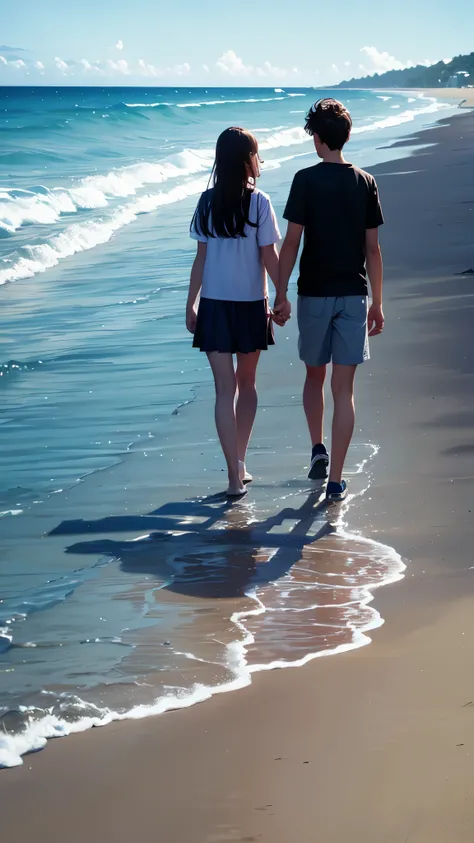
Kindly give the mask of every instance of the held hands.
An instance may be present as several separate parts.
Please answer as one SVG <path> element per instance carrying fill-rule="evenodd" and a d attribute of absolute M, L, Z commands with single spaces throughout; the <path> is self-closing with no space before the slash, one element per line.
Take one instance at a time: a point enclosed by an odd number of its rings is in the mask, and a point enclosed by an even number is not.
<path fill-rule="evenodd" d="M 291 318 L 291 305 L 286 295 L 277 295 L 275 301 L 272 313 L 272 318 L 275 323 L 280 326 L 284 326 L 287 321 Z"/>
<path fill-rule="evenodd" d="M 372 304 L 369 309 L 368 314 L 368 329 L 370 337 L 375 336 L 383 332 L 384 324 L 384 317 L 382 305 L 378 305 Z"/>
<path fill-rule="evenodd" d="M 186 309 L 186 328 L 191 334 L 195 333 L 197 318 L 197 312 L 194 306 L 188 305 Z"/>

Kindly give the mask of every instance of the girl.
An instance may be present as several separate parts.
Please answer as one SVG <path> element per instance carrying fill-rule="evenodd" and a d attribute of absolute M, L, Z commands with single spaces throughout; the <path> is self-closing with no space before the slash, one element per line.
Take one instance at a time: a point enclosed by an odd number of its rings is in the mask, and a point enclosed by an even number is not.
<path fill-rule="evenodd" d="M 212 177 L 214 185 L 202 194 L 191 222 L 190 235 L 199 242 L 191 273 L 186 315 L 186 326 L 194 336 L 193 346 L 207 353 L 214 377 L 216 393 L 215 418 L 218 435 L 227 464 L 229 481 L 227 496 L 240 497 L 246 493 L 246 484 L 252 480 L 245 467 L 246 453 L 254 422 L 257 406 L 255 379 L 260 352 L 274 343 L 267 298 L 266 270 L 276 287 L 278 280 L 278 253 L 276 247 L 280 235 L 274 211 L 268 196 L 255 188 L 255 183 L 260 174 L 260 162 L 256 137 L 244 129 L 233 127 L 224 131 L 218 139 Z M 201 296 L 197 312 L 196 301 L 200 292 Z"/>

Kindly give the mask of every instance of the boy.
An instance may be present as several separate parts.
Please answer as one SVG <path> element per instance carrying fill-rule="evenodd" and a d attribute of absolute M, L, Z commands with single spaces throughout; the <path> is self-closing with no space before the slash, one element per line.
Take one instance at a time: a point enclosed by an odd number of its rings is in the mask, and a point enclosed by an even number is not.
<path fill-rule="evenodd" d="M 306 117 L 305 129 L 312 137 L 321 163 L 300 171 L 295 175 L 284 214 L 289 226 L 280 254 L 280 279 L 274 310 L 281 318 L 289 318 L 290 306 L 287 297 L 288 282 L 296 261 L 301 238 L 304 230 L 304 240 L 298 283 L 299 354 L 306 367 L 303 403 L 313 447 L 309 475 L 309 479 L 325 479 L 328 473 L 329 455 L 323 443 L 324 385 L 327 363 L 333 363 L 331 384 L 334 401 L 330 471 L 326 494 L 327 500 L 340 501 L 348 494 L 342 475 L 344 463 L 354 428 L 354 410 L 353 389 L 356 366 L 369 358 L 368 337 L 381 333 L 384 325 L 382 305 L 382 261 L 377 228 L 384 223 L 375 178 L 344 160 L 342 149 L 350 137 L 352 120 L 346 108 L 335 99 L 323 99 L 313 105 Z M 371 284 L 372 304 L 368 309 L 367 274 Z"/>

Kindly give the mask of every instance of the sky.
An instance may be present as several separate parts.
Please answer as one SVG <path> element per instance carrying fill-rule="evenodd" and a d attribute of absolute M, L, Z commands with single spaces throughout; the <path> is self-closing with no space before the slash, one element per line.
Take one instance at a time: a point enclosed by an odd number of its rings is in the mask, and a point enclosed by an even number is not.
<path fill-rule="evenodd" d="M 474 3 L 470 0 L 398 0 L 389 4 L 376 0 L 333 0 L 332 5 L 308 0 L 244 0 L 228 4 L 220 0 L 132 0 L 79 0 L 69 4 L 61 0 L 0 0 L 0 85 L 101 85 L 243 86 L 323 86 L 351 78 L 420 63 L 429 63 L 474 51 Z"/>

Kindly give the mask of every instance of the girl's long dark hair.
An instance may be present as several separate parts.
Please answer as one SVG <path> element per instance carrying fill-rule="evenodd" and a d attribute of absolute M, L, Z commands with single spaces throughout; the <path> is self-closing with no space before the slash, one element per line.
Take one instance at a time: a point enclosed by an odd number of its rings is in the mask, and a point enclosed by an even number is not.
<path fill-rule="evenodd" d="M 249 218 L 250 201 L 254 183 L 260 174 L 257 139 L 248 131 L 237 127 L 231 127 L 222 132 L 217 141 L 215 161 L 211 177 L 213 186 L 202 194 L 191 224 L 191 229 L 206 237 L 221 237 L 226 238 L 245 237 L 245 225 L 257 226 L 257 221 L 251 222 Z"/>

